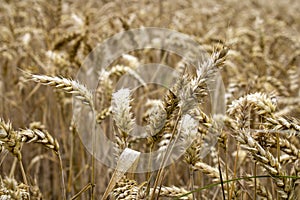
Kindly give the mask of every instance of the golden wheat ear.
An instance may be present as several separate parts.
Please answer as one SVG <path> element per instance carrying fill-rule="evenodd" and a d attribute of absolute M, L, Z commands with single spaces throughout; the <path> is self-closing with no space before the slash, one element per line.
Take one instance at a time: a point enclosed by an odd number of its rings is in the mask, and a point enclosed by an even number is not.
<path fill-rule="evenodd" d="M 10 122 L 5 122 L 1 117 L 0 119 L 0 140 L 2 143 L 2 147 L 3 147 L 10 152 L 20 160 L 21 160 L 22 156 L 21 151 L 22 144 L 21 137 L 17 132 L 13 130 L 12 125 Z"/>
<path fill-rule="evenodd" d="M 91 92 L 83 85 L 77 81 L 71 80 L 66 78 L 54 76 L 40 75 L 36 75 L 28 73 L 26 73 L 26 75 L 27 79 L 41 84 L 50 86 L 63 91 L 67 93 L 73 94 L 76 98 L 80 100 L 84 103 L 93 107 L 93 96 Z"/>
<path fill-rule="evenodd" d="M 58 154 L 59 152 L 59 145 L 57 140 L 50 135 L 43 125 L 40 124 L 42 123 L 37 122 L 29 124 L 31 125 L 29 129 L 21 130 L 17 133 L 22 137 L 22 142 L 27 143 L 37 143 L 41 144 L 47 148 L 51 149 L 56 153 Z"/>

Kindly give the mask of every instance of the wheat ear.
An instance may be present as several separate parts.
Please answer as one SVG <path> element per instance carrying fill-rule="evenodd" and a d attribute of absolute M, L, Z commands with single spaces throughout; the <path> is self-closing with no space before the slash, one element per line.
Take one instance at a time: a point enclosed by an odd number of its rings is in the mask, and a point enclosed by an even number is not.
<path fill-rule="evenodd" d="M 40 123 L 31 123 L 30 128 L 30 129 L 21 130 L 18 132 L 22 139 L 21 140 L 22 142 L 29 143 L 39 143 L 50 149 L 52 149 L 54 152 L 58 154 L 59 152 L 59 145 L 57 140 L 50 135 Z"/>
<path fill-rule="evenodd" d="M 29 74 L 29 79 L 42 84 L 51 86 L 64 91 L 65 92 L 73 94 L 76 98 L 80 99 L 84 103 L 89 105 L 93 107 L 93 100 L 92 93 L 84 86 L 78 82 L 76 81 L 64 78 L 48 76 L 46 75 L 37 75 Z"/>

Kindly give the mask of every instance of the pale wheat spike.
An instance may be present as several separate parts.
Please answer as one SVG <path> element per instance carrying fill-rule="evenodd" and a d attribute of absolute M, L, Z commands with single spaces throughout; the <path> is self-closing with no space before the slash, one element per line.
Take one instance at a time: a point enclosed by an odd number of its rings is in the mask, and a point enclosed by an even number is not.
<path fill-rule="evenodd" d="M 116 140 L 116 144 L 118 148 L 117 154 L 118 153 L 119 155 L 120 151 L 119 150 L 125 149 L 129 144 L 128 137 L 133 129 L 134 127 L 135 117 L 134 119 L 133 114 L 131 111 L 131 91 L 128 89 L 121 89 L 114 93 L 113 92 L 112 103 L 112 107 L 113 119 L 115 123 L 119 130 L 115 132 Z"/>
<path fill-rule="evenodd" d="M 196 77 L 192 78 L 185 74 L 183 79 L 179 79 L 178 83 L 174 86 L 174 90 L 176 94 L 179 99 L 179 105 L 184 113 L 188 112 L 190 109 L 195 108 L 202 98 L 208 95 L 207 83 L 213 81 L 213 76 L 218 72 L 218 67 L 222 65 L 226 54 L 225 52 L 215 52 L 211 57 L 207 59 L 197 67 Z"/>
<path fill-rule="evenodd" d="M 160 189 L 159 197 L 177 197 L 185 194 L 189 192 L 186 189 L 174 186 L 169 187 L 165 186 L 162 186 Z M 153 192 L 157 193 L 159 192 L 159 188 L 156 188 L 155 191 L 152 187 L 150 190 L 150 193 L 154 193 Z M 181 199 L 192 199 L 192 195 L 191 194 L 184 197 L 179 198 Z"/>
<path fill-rule="evenodd" d="M 114 93 L 113 92 L 112 103 L 112 108 L 113 118 L 118 128 L 122 131 L 128 134 L 130 133 L 133 128 L 134 122 L 133 113 L 132 115 L 131 108 L 131 104 L 130 106 L 131 100 L 131 91 L 128 89 L 121 89 Z"/>
<path fill-rule="evenodd" d="M 79 100 L 83 101 L 83 103 L 93 106 L 93 97 L 91 92 L 84 86 L 78 82 L 76 81 L 64 78 L 48 76 L 46 75 L 39 75 L 29 74 L 29 79 L 42 84 L 44 85 L 48 85 L 64 91 L 71 94 L 75 95 Z"/>

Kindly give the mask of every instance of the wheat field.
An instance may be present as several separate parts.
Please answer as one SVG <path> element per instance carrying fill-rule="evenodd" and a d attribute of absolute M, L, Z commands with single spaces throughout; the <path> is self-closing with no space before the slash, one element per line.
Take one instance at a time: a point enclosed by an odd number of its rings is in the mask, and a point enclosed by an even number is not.
<path fill-rule="evenodd" d="M 291 0 L 243 0 L 111 0 L 52 0 L 0 0 L 0 200 L 81 199 L 176 199 L 211 200 L 240 199 L 247 200 L 300 199 L 300 58 L 300 2 Z M 90 73 L 83 66 L 89 66 L 88 59 L 105 60 L 114 52 L 113 45 L 101 50 L 105 56 L 97 58 L 94 50 L 116 34 L 132 30 L 145 30 L 145 27 L 165 28 L 160 30 L 182 33 L 201 47 L 206 56 L 199 62 L 192 64 L 179 54 L 164 49 L 144 48 L 125 52 L 95 74 L 96 80 L 88 76 L 86 82 L 77 75 L 81 72 Z M 174 38 L 167 38 L 170 45 L 188 49 L 188 42 Z M 152 80 L 168 81 L 173 73 L 179 75 L 169 87 L 163 87 Z M 126 86 L 126 76 L 140 84 L 134 90 Z M 156 66 L 173 71 L 156 79 L 163 71 L 151 72 Z M 98 81 L 93 90 L 87 84 L 89 79 Z M 133 43 L 142 43 L 133 33 L 129 40 Z M 149 66 L 155 63 L 150 70 L 139 70 L 139 66 Z M 103 142 L 100 138 L 101 133 L 112 143 Z M 127 45 L 127 40 L 119 38 L 114 45 L 123 42 Z M 143 131 L 137 131 L 137 125 L 144 127 Z M 75 120 L 74 114 L 79 113 L 79 120 Z M 93 120 L 83 113 L 88 111 Z M 141 158 L 149 154 L 149 160 Z M 76 111 L 78 104 L 83 110 Z M 154 37 L 153 42 L 162 41 Z M 179 52 L 186 56 L 190 52 Z M 96 152 L 103 152 L 99 158 Z M 114 148 L 107 149 L 110 143 Z M 144 38 L 151 37 L 145 33 Z M 106 163 L 101 162 L 105 157 Z"/>

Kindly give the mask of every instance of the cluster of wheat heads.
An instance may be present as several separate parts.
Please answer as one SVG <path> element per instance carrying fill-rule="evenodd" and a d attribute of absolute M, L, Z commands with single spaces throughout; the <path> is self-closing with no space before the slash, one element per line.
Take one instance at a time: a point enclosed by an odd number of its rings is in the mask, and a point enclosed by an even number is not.
<path fill-rule="evenodd" d="M 60 161 L 59 150 L 59 145 L 56 139 L 51 136 L 45 129 L 45 128 L 41 123 L 35 122 L 30 124 L 30 128 L 22 130 L 17 131 L 12 128 L 12 124 L 10 122 L 6 122 L 2 119 L 0 119 L 1 147 L 1 152 L 9 151 L 15 158 L 15 160 L 11 167 L 10 175 L 4 179 L 1 178 L 1 199 L 31 199 L 41 199 L 42 195 L 37 187 L 33 184 L 34 182 L 30 184 L 27 179 L 26 173 L 23 164 L 22 159 L 22 146 L 27 143 L 38 143 L 54 151 L 58 155 Z M 13 178 L 15 171 L 15 166 L 18 161 L 20 164 L 20 170 L 22 173 L 24 183 L 18 184 L 16 180 Z"/>
<path fill-rule="evenodd" d="M 0 5 L 0 129 L 1 162 L 0 169 L 1 178 L 0 199 L 98 199 L 104 195 L 111 199 L 170 199 L 174 198 L 191 199 L 299 199 L 300 152 L 299 125 L 299 83 L 300 47 L 299 34 L 300 28 L 299 5 L 298 1 L 283 1 L 277 0 L 272 2 L 249 0 L 242 1 L 232 0 L 175 1 L 171 0 L 138 1 L 134 0 L 97 1 L 35 0 L 22 1 L 14 0 L 3 0 Z M 94 99 L 91 91 L 75 79 L 85 57 L 98 45 L 115 33 L 140 27 L 160 27 L 172 29 L 184 33 L 197 42 L 210 54 L 210 58 L 197 66 L 189 66 L 184 59 L 170 52 L 148 49 L 128 52 L 114 62 L 106 69 L 100 72 L 98 87 Z M 114 141 L 117 151 L 112 157 L 116 160 L 120 159 L 127 147 L 144 152 L 170 151 L 174 140 L 186 142 L 190 145 L 174 163 L 157 171 L 142 174 L 118 173 L 96 161 L 86 150 L 77 133 L 76 124 L 72 122 L 72 95 L 88 106 L 94 107 L 96 121 L 104 130 L 108 130 L 107 137 Z M 135 71 L 139 64 L 160 63 L 170 66 L 183 76 L 168 90 L 151 84 L 133 91 L 126 88 L 115 91 L 115 84 L 126 73 L 143 83 Z M 224 94 L 226 101 L 226 109 L 223 115 L 212 116 L 210 109 L 219 107 L 211 104 L 211 93 L 206 84 L 217 71 L 221 72 L 226 92 L 212 98 L 220 98 Z M 142 140 L 131 135 L 135 123 L 146 126 L 148 137 Z M 218 136 L 216 144 L 207 148 L 212 134 Z M 208 156 L 202 157 L 204 147 L 209 150 Z M 109 127 L 110 121 L 114 121 L 114 128 Z"/>

